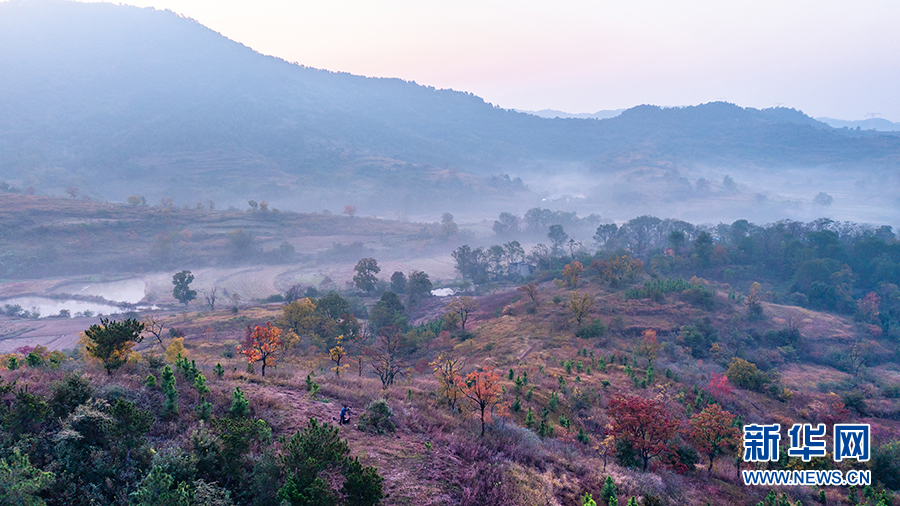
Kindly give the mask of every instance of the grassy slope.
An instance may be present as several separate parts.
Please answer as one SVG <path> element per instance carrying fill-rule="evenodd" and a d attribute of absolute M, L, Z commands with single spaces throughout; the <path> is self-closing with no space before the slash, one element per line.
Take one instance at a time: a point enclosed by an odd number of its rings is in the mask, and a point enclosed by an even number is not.
<path fill-rule="evenodd" d="M 309 416 L 330 421 L 344 403 L 352 406 L 357 416 L 369 401 L 382 395 L 389 399 L 399 428 L 395 435 L 370 435 L 350 427 L 341 430 L 356 454 L 386 477 L 387 504 L 442 504 L 498 494 L 511 504 L 575 504 L 584 492 L 598 493 L 602 479 L 609 473 L 616 481 L 622 496 L 660 495 L 667 504 L 755 504 L 764 492 L 737 484 L 734 463 L 721 456 L 711 477 L 701 470 L 680 475 L 657 465 L 649 474 L 618 467 L 611 458 L 606 465 L 596 449 L 598 432 L 607 423 L 605 407 L 612 396 L 622 393 L 663 398 L 671 412 L 686 423 L 686 403 L 694 402 L 693 386 L 706 387 L 711 372 L 721 372 L 731 355 L 697 360 L 684 351 L 674 330 L 705 313 L 669 295 L 662 305 L 645 300 L 622 302 L 617 294 L 591 284 L 580 288 L 598 296 L 593 313 L 612 327 L 605 337 L 588 340 L 575 338 L 565 301 L 571 291 L 543 284 L 536 314 L 527 314 L 524 301 L 512 290 L 480 298 L 480 308 L 467 324 L 476 337 L 463 342 L 446 334 L 421 345 L 409 362 L 410 367 L 393 388 L 382 393 L 380 382 L 369 374 L 358 378 L 354 371 L 336 379 L 327 369 L 332 362 L 308 350 L 298 350 L 265 379 L 243 372 L 244 364 L 232 351 L 248 322 L 272 320 L 280 311 L 277 305 L 252 309 L 236 317 L 225 311 L 179 315 L 167 323 L 187 330 L 185 345 L 209 378 L 213 364 L 221 361 L 228 371 L 224 380 L 212 381 L 216 414 L 224 415 L 235 383 L 248 392 L 254 414 L 271 422 L 277 435 L 289 434 L 304 426 Z M 809 361 L 779 363 L 783 384 L 795 394 L 787 402 L 742 389 L 718 399 L 725 408 L 751 422 L 816 421 L 817 412 L 838 398 L 826 389 L 849 375 L 811 357 Z M 484 365 L 503 373 L 506 395 L 484 440 L 479 440 L 477 422 L 472 412 L 454 415 L 439 403 L 427 361 L 448 348 L 465 358 L 467 372 Z M 731 326 L 755 327 L 760 331 L 783 328 L 787 313 L 799 314 L 803 341 L 816 350 L 843 349 L 849 340 L 858 339 L 867 329 L 837 316 L 766 303 L 764 321 L 746 322 L 746 309 L 719 296 L 716 309 L 707 313 L 721 335 Z M 585 347 L 599 357 L 614 354 L 631 356 L 640 341 L 639 332 L 647 327 L 658 330 L 662 347 L 656 365 L 656 381 L 646 389 L 635 388 L 619 363 L 603 371 L 565 373 L 562 360 L 591 362 L 577 353 Z M 859 386 L 868 395 L 869 416 L 849 415 L 850 419 L 873 423 L 876 445 L 900 434 L 895 415 L 899 409 L 896 400 L 886 398 L 875 384 L 897 375 L 896 363 L 879 363 Z M 530 406 L 538 417 L 561 377 L 589 397 L 589 407 L 576 412 L 571 405 L 574 394 L 560 394 L 560 408 L 549 416 L 556 427 L 556 438 L 541 439 L 521 427 Z M 137 390 L 154 412 L 162 404 L 161 394 L 140 387 L 147 368 L 134 364 L 109 380 L 94 367 L 88 367 L 95 383 L 118 383 Z M 160 422 L 154 429 L 154 446 L 173 445 L 172 436 L 192 425 L 196 393 L 183 388 L 181 420 L 175 424 Z M 505 377 L 509 368 L 527 372 L 535 393 L 531 402 L 522 399 L 522 410 L 516 414 L 509 409 L 515 385 Z M 322 390 L 313 398 L 303 387 L 306 375 L 314 371 Z M 3 372 L 4 379 L 20 378 L 30 384 L 39 382 L 32 371 Z M 573 440 L 579 426 L 591 433 L 591 444 L 586 446 Z M 810 489 L 789 490 L 794 499 L 812 502 Z M 493 491 L 480 488 L 488 478 L 503 483 Z M 635 371 L 639 378 L 645 374 L 646 360 L 638 357 Z M 571 432 L 557 423 L 561 414 L 573 420 Z M 679 374 L 679 384 L 664 377 L 666 367 Z M 829 505 L 846 491 L 830 490 Z"/>

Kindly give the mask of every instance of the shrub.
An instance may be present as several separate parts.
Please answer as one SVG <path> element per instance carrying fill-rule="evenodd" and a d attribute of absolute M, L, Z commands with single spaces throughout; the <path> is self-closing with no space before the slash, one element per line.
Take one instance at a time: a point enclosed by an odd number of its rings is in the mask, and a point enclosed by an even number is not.
<path fill-rule="evenodd" d="M 338 438 L 338 428 L 332 428 L 327 424 L 319 425 L 317 420 L 313 418 L 309 421 L 305 430 L 298 432 L 282 444 L 281 466 L 287 476 L 283 486 L 278 492 L 277 498 L 289 504 L 337 504 L 340 496 L 346 497 L 346 503 L 361 506 L 372 506 L 378 504 L 383 496 L 383 479 L 373 467 L 363 467 L 357 459 L 349 456 L 350 451 L 346 441 Z M 342 488 L 338 491 L 333 489 L 332 477 L 338 473 L 344 476 Z"/>
<path fill-rule="evenodd" d="M 874 480 L 882 483 L 887 487 L 894 490 L 900 489 L 900 441 L 894 441 L 879 447 L 874 451 L 870 465 Z"/>
<path fill-rule="evenodd" d="M 54 415 L 59 418 L 65 418 L 70 413 L 74 411 L 76 407 L 88 401 L 93 396 L 93 391 L 88 380 L 76 374 L 71 374 L 62 382 L 53 385 L 50 403 L 50 407 L 53 411 Z"/>
<path fill-rule="evenodd" d="M 358 428 L 361 430 L 372 433 L 383 434 L 394 431 L 396 427 L 392 419 L 394 413 L 385 399 L 375 399 L 367 405 L 364 413 L 359 417 Z"/>
<path fill-rule="evenodd" d="M 598 318 L 593 320 L 590 324 L 584 326 L 576 332 L 576 336 L 580 338 L 594 338 L 603 336 L 607 330 L 606 325 Z"/>
<path fill-rule="evenodd" d="M 771 380 L 764 372 L 759 370 L 756 365 L 740 358 L 734 357 L 725 373 L 730 383 L 742 388 L 757 391 L 762 391 L 767 383 Z"/>
<path fill-rule="evenodd" d="M 856 390 L 847 392 L 841 397 L 845 406 L 845 407 L 853 409 L 861 414 L 865 414 L 867 409 L 865 401 L 865 396 L 863 392 Z"/>
<path fill-rule="evenodd" d="M 311 375 L 307 375 L 305 382 L 306 389 L 309 391 L 310 395 L 313 396 L 317 393 L 319 389 L 319 385 L 311 379 Z"/>

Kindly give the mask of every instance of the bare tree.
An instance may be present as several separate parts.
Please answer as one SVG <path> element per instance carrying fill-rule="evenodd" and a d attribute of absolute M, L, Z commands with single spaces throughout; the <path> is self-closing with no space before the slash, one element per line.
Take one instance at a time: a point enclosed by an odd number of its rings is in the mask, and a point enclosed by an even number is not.
<path fill-rule="evenodd" d="M 383 384 L 383 389 L 386 389 L 392 385 L 396 375 L 401 374 L 404 367 L 400 360 L 399 354 L 403 343 L 404 335 L 401 329 L 395 326 L 389 326 L 380 330 L 376 340 L 376 345 L 368 349 L 366 353 L 373 368 Z"/>
<path fill-rule="evenodd" d="M 156 338 L 161 348 L 165 351 L 165 346 L 161 338 L 164 328 L 164 323 L 160 317 L 151 315 L 146 315 L 144 321 L 144 331 L 148 332 Z"/>
<path fill-rule="evenodd" d="M 210 310 L 214 310 L 217 297 L 218 286 L 204 292 L 204 297 L 208 306 L 210 307 Z"/>

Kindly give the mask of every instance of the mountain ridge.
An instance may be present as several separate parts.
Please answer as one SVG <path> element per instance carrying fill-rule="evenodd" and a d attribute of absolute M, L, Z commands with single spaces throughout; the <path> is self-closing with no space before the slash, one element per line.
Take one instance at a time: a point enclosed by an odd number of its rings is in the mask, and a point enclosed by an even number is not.
<path fill-rule="evenodd" d="M 159 160 L 253 159 L 268 175 L 266 180 L 240 179 L 238 170 L 220 180 L 228 197 L 240 198 L 250 191 L 289 195 L 302 186 L 335 187 L 348 196 L 389 188 L 396 198 L 417 198 L 416 191 L 443 192 L 429 170 L 442 168 L 483 178 L 514 169 L 524 173 L 546 162 L 585 164 L 603 172 L 631 167 L 631 153 L 640 153 L 641 163 L 679 159 L 682 164 L 725 163 L 765 166 L 894 165 L 900 160 L 900 138 L 873 133 L 836 130 L 794 109 L 781 108 L 759 110 L 718 102 L 675 109 L 644 105 L 631 108 L 612 118 L 597 120 L 571 118 L 547 119 L 494 106 L 468 92 L 437 89 L 396 78 L 373 78 L 310 68 L 258 53 L 192 20 L 168 11 L 122 6 L 49 0 L 37 3 L 15 1 L 0 5 L 0 73 L 8 77 L 0 86 L 0 177 L 27 186 L 62 188 L 70 184 L 95 187 L 98 193 L 122 201 L 130 190 L 121 187 L 124 182 L 160 186 L 158 194 L 191 194 L 203 180 L 203 163 L 182 163 L 177 170 Z M 477 188 L 456 180 L 448 198 Z M 391 172 L 403 171 L 402 192 Z M 303 198 L 315 199 L 311 189 Z"/>

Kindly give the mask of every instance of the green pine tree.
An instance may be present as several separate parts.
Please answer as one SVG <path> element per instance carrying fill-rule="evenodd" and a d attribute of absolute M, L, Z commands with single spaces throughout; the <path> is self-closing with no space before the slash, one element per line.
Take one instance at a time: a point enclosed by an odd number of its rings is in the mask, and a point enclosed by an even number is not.
<path fill-rule="evenodd" d="M 531 408 L 529 407 L 525 420 L 525 425 L 528 429 L 533 427 L 535 423 L 534 414 Z"/>
<path fill-rule="evenodd" d="M 616 488 L 611 476 L 607 476 L 606 480 L 605 480 L 600 492 L 600 497 L 601 501 L 606 503 L 609 505 L 616 504 L 612 501 L 615 501 L 617 496 L 616 493 Z"/>
<path fill-rule="evenodd" d="M 204 396 L 210 393 L 210 390 L 206 383 L 206 379 L 204 375 L 198 373 L 193 382 L 193 385 L 197 391 L 199 395 Z"/>
<path fill-rule="evenodd" d="M 249 416 L 249 402 L 244 393 L 240 389 L 239 387 L 235 387 L 232 397 L 232 404 L 230 410 L 230 414 L 235 417 L 245 417 Z"/>
<path fill-rule="evenodd" d="M 163 413 L 165 417 L 169 417 L 177 415 L 179 407 L 178 404 L 178 393 L 175 387 L 176 383 L 176 379 L 171 367 L 167 364 L 163 370 L 161 378 L 162 382 L 162 390 L 166 398 L 163 408 Z"/>

